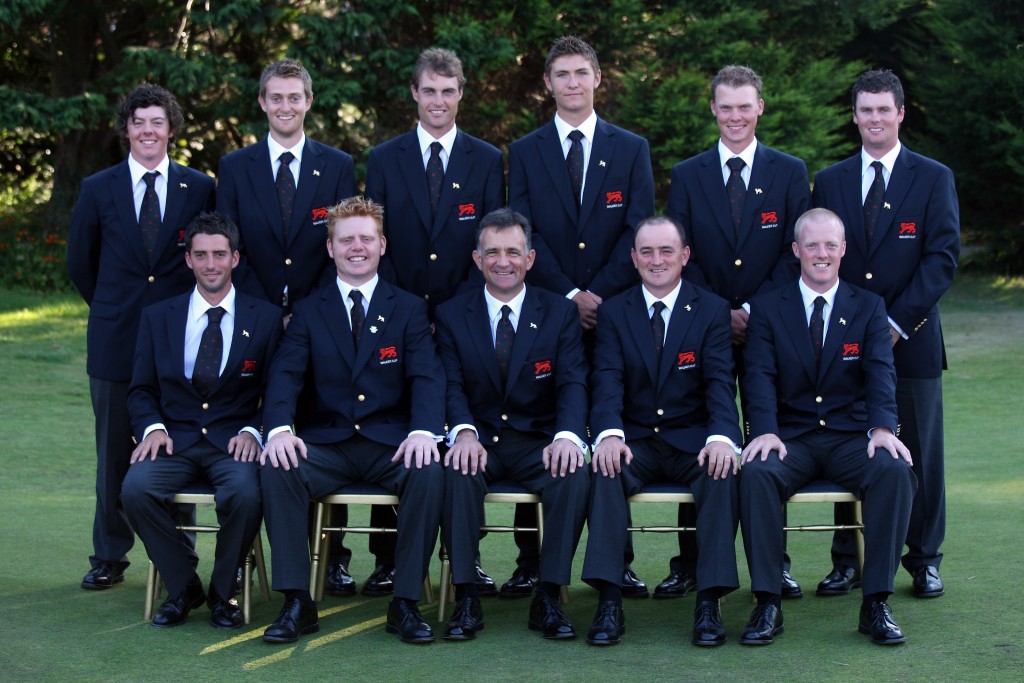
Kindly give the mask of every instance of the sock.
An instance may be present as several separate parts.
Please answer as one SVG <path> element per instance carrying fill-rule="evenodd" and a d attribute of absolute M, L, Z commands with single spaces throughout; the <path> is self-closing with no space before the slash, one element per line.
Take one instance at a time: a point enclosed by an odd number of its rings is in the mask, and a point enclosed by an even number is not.
<path fill-rule="evenodd" d="M 552 582 L 540 581 L 538 585 L 537 589 L 542 592 L 550 598 L 557 601 L 559 598 L 559 593 L 560 587 Z"/>
<path fill-rule="evenodd" d="M 455 597 L 457 602 L 460 602 L 467 597 L 477 600 L 479 599 L 478 585 L 474 582 L 461 584 L 455 584 Z"/>
<path fill-rule="evenodd" d="M 284 590 L 283 592 L 286 600 L 289 601 L 297 599 L 305 606 L 310 606 L 314 604 L 310 593 L 308 589 L 298 589 L 296 590 Z"/>
<path fill-rule="evenodd" d="M 890 594 L 887 592 L 879 592 L 881 593 L 864 594 L 862 600 L 862 607 L 869 607 L 874 602 L 886 602 L 888 597 Z"/>
<path fill-rule="evenodd" d="M 764 591 L 756 591 L 755 594 L 758 606 L 772 605 L 781 608 L 781 598 L 780 594 L 772 593 Z"/>
<path fill-rule="evenodd" d="M 721 591 L 717 588 L 698 590 L 696 597 L 696 604 L 699 605 L 703 603 L 715 603 L 716 605 L 721 595 Z"/>
<path fill-rule="evenodd" d="M 621 605 L 622 598 L 621 585 L 603 580 L 592 580 L 591 585 L 598 590 L 599 596 L 599 601 L 604 602 L 614 602 Z"/>

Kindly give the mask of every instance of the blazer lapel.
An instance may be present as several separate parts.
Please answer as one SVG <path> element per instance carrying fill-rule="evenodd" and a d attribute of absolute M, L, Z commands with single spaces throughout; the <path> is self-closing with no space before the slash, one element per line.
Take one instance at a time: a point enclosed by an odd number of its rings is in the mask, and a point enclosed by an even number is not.
<path fill-rule="evenodd" d="M 379 347 L 378 342 L 387 333 L 387 327 L 390 323 L 394 306 L 394 294 L 389 284 L 379 279 L 377 286 L 369 303 L 358 347 L 355 354 L 355 362 L 353 366 L 353 375 L 360 373 L 372 356 L 378 352 Z M 376 332 L 372 332 L 371 328 L 376 328 Z"/>
<path fill-rule="evenodd" d="M 592 212 L 599 210 L 601 189 L 603 188 L 608 166 L 614 158 L 616 141 L 612 129 L 599 119 L 596 126 L 588 166 L 585 172 L 585 180 L 578 227 L 578 234 L 588 223 Z"/>
<path fill-rule="evenodd" d="M 481 288 L 479 296 L 472 299 L 467 307 L 467 313 L 464 319 L 466 324 L 466 332 L 474 345 L 481 360 L 481 364 L 484 368 L 497 393 L 503 395 L 505 390 L 501 383 L 499 370 L 495 353 L 488 312 Z"/>
<path fill-rule="evenodd" d="M 149 270 L 149 261 L 143 244 L 134 202 L 134 190 L 131 180 L 131 175 L 127 160 L 124 161 L 110 177 L 110 190 L 119 218 L 119 223 L 123 230 L 125 240 L 145 270 Z"/>
<path fill-rule="evenodd" d="M 786 328 L 799 361 L 811 382 L 817 385 L 817 368 L 811 343 L 806 314 L 798 285 L 794 282 L 783 290 L 781 297 L 781 314 Z M 785 371 L 780 368 L 779 372 Z"/>
<path fill-rule="evenodd" d="M 425 169 L 416 131 L 414 130 L 403 136 L 400 147 L 400 156 L 398 165 L 400 169 L 409 195 L 420 219 L 421 227 L 429 232 L 432 224 L 432 219 L 430 211 L 429 190 L 427 185 Z"/>
<path fill-rule="evenodd" d="M 648 309 L 640 287 L 633 287 L 628 296 L 625 307 L 627 322 L 638 352 L 648 373 L 649 378 L 654 385 L 658 385 L 658 373 L 652 329 Z"/>
<path fill-rule="evenodd" d="M 879 213 L 873 236 L 872 242 L 868 249 L 869 257 L 883 243 L 888 235 L 894 228 L 894 219 L 912 184 L 915 176 L 914 164 L 909 151 L 904 146 L 897 157 L 884 194 L 883 205 Z"/>
<path fill-rule="evenodd" d="M 701 171 L 699 175 L 703 192 L 714 215 L 720 231 L 731 246 L 736 247 L 735 232 L 729 210 L 729 203 L 725 188 L 718 150 L 716 146 L 701 156 Z"/>
<path fill-rule="evenodd" d="M 322 294 L 319 310 L 331 337 L 334 341 L 343 359 L 352 367 L 355 363 L 356 351 L 347 308 L 341 299 L 340 290 L 336 286 L 326 288 Z"/>
<path fill-rule="evenodd" d="M 168 246 L 169 242 L 177 240 L 176 228 L 179 224 L 183 208 L 186 202 L 190 189 L 187 183 L 181 166 L 172 161 L 169 164 L 166 193 L 166 202 L 161 229 L 156 251 L 161 254 Z"/>
<path fill-rule="evenodd" d="M 431 238 L 436 238 L 443 228 L 461 191 L 461 187 L 471 175 L 473 160 L 471 147 L 467 143 L 464 133 L 458 132 L 456 136 L 442 183 L 442 187 L 436 213 L 433 217 L 431 225 Z"/>
<path fill-rule="evenodd" d="M 309 212 L 312 207 L 313 201 L 320 184 L 325 164 L 325 159 L 318 148 L 312 144 L 308 136 L 304 143 L 302 160 L 300 164 L 300 177 L 297 186 L 291 221 L 288 232 L 288 243 L 292 243 L 310 216 Z"/>
<path fill-rule="evenodd" d="M 184 367 L 184 351 L 185 333 L 189 311 L 190 293 L 176 298 L 171 303 L 171 311 L 166 320 L 168 344 L 171 351 L 171 358 L 167 359 L 171 364 L 174 376 L 178 378 L 183 386 L 187 386 L 190 390 L 195 391 L 189 379 L 185 376 Z"/>
<path fill-rule="evenodd" d="M 544 314 L 543 308 L 530 287 L 527 287 L 525 299 L 520 314 L 514 343 L 512 349 L 507 381 L 504 390 L 505 398 L 511 393 L 511 389 L 516 383 L 519 375 L 523 370 L 526 359 L 529 355 L 540 329 L 543 324 Z"/>
<path fill-rule="evenodd" d="M 280 218 L 280 208 L 277 198 L 276 184 L 271 168 L 268 143 L 265 138 L 258 144 L 253 146 L 248 162 L 248 175 L 256 199 L 269 225 L 276 227 L 271 232 L 276 240 L 283 246 L 283 231 Z"/>
<path fill-rule="evenodd" d="M 675 306 L 671 314 L 657 380 L 657 388 L 661 389 L 675 364 L 676 355 L 698 311 L 698 307 L 696 291 L 689 285 L 683 281 L 683 285 L 677 298 Z"/>
<path fill-rule="evenodd" d="M 760 230 L 761 221 L 758 216 L 771 188 L 775 173 L 774 156 L 765 146 L 759 143 L 756 147 L 754 161 L 744 202 L 743 216 L 740 224 L 739 247 L 749 238 L 752 230 Z"/>
<path fill-rule="evenodd" d="M 848 244 L 853 243 L 866 258 L 869 252 L 869 245 L 867 245 L 865 228 L 862 189 L 861 159 L 859 154 L 845 161 L 841 171 L 846 175 L 841 180 L 841 186 L 843 190 L 845 209 L 845 215 L 850 218 L 851 225 L 846 226 L 846 239 Z"/>
<path fill-rule="evenodd" d="M 252 331 L 255 327 L 256 317 L 251 305 L 241 301 L 236 290 L 234 327 L 229 355 L 224 370 L 220 375 L 211 393 L 215 393 L 231 376 L 238 376 L 241 372 L 240 366 L 250 344 Z"/>
<path fill-rule="evenodd" d="M 818 375 L 819 380 L 824 377 L 832 366 L 839 358 L 840 350 L 845 341 L 855 307 L 852 291 L 846 285 L 841 283 L 837 292 L 829 319 L 829 323 L 823 346 Z"/>
<path fill-rule="evenodd" d="M 570 181 L 565 158 L 553 119 L 549 124 L 543 127 L 538 133 L 537 140 L 538 155 L 551 181 L 554 194 L 559 198 L 567 214 L 574 219 L 576 226 L 580 225 L 579 214 Z"/>

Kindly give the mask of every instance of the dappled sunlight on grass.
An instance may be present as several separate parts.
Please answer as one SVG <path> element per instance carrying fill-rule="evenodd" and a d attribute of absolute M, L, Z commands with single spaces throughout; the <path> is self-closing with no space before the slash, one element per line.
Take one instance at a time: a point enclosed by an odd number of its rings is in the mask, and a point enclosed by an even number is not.
<path fill-rule="evenodd" d="M 28 304 L 17 307 L 10 307 L 0 313 L 0 343 L 36 344 L 42 342 L 48 342 L 56 346 L 63 346 L 69 342 L 80 346 L 84 341 L 87 305 L 82 301 L 64 297 L 47 301 L 41 297 L 36 297 L 36 302 L 26 301 L 17 303 Z M 36 349 L 23 349 L 22 353 L 38 352 L 44 355 L 39 360 L 56 360 L 46 356 L 55 349 L 43 346 Z"/>

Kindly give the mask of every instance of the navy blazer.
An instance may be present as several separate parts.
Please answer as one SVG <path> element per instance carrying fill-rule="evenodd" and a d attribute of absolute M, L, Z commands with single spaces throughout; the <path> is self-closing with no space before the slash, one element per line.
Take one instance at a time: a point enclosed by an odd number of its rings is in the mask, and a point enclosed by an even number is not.
<path fill-rule="evenodd" d="M 231 218 L 238 226 L 241 238 L 239 266 L 235 270 L 235 282 L 240 290 L 279 305 L 286 285 L 290 304 L 294 304 L 320 286 L 334 281 L 335 270 L 326 248 L 328 231 L 326 209 L 357 193 L 352 156 L 346 153 L 316 141 L 306 136 L 292 217 L 286 246 L 267 139 L 226 155 L 220 161 L 218 172 L 217 210 Z"/>
<path fill-rule="evenodd" d="M 711 433 L 727 436 L 737 445 L 741 443 L 734 376 L 729 307 L 723 299 L 683 281 L 668 327 L 660 364 L 655 355 L 650 319 L 641 286 L 636 286 L 599 306 L 591 384 L 592 391 L 591 430 L 594 439 L 606 429 L 623 430 L 627 441 L 657 435 L 676 448 L 689 453 L 699 453 Z"/>
<path fill-rule="evenodd" d="M 131 174 L 127 160 L 85 179 L 71 219 L 68 240 L 68 270 L 71 280 L 90 308 L 87 338 L 87 372 L 92 377 L 103 380 L 128 382 L 132 372 L 132 362 L 142 309 L 148 305 L 186 291 L 195 285 L 195 278 L 185 261 L 185 230 L 196 214 L 214 208 L 214 180 L 207 175 L 170 161 L 162 226 L 151 266 L 143 245 L 134 202 Z"/>
<path fill-rule="evenodd" d="M 840 276 L 845 280 L 883 296 L 888 314 L 910 338 L 898 342 L 894 348 L 895 361 L 899 376 L 907 378 L 932 378 L 940 376 L 946 362 L 937 302 L 952 284 L 960 252 L 959 206 L 952 172 L 944 165 L 909 150 L 904 146 L 895 161 L 871 245 L 867 244 L 863 218 L 861 157 L 859 153 L 816 174 L 812 199 L 815 207 L 826 207 L 840 216 L 846 228 L 847 251 L 841 262 Z"/>
<path fill-rule="evenodd" d="M 458 131 L 449 158 L 436 215 L 432 217 L 425 171 L 415 128 L 374 148 L 369 154 L 365 196 L 384 206 L 384 231 L 388 241 L 386 253 L 381 265 L 382 276 L 400 287 L 426 300 L 431 314 L 437 305 L 451 298 L 470 277 L 482 286 L 483 280 L 473 263 L 471 253 L 475 247 L 475 233 L 480 221 L 487 213 L 505 206 L 505 179 L 502 153 L 492 145 Z"/>
<path fill-rule="evenodd" d="M 502 428 L 506 426 L 550 441 L 559 431 L 569 431 L 585 441 L 588 398 L 586 382 L 587 370 L 577 306 L 563 297 L 533 286 L 527 287 L 512 349 L 507 380 L 502 386 L 496 358 L 483 286 L 477 290 L 461 294 L 437 308 L 436 336 L 447 379 L 446 405 L 448 427 L 469 423 L 477 429 L 480 440 L 486 444 L 496 441 Z"/>
<path fill-rule="evenodd" d="M 368 306 L 358 350 L 355 345 L 345 304 L 335 281 L 297 303 L 271 368 L 263 419 L 268 430 L 294 424 L 299 393 L 309 384 L 298 436 L 313 444 L 336 443 L 352 437 L 356 432 L 373 441 L 397 447 L 415 429 L 442 435 L 444 419 L 444 374 L 433 343 L 425 301 L 380 280 Z"/>
<path fill-rule="evenodd" d="M 598 119 L 585 181 L 581 209 L 577 210 L 561 144 L 553 121 L 512 143 L 509 148 L 509 205 L 529 219 L 534 230 L 533 246 L 537 252 L 536 262 L 527 281 L 564 296 L 575 288 L 591 291 L 604 299 L 625 290 L 638 279 L 630 255 L 633 228 L 654 213 L 654 186 L 649 147 L 646 139 Z"/>
<path fill-rule="evenodd" d="M 202 397 L 184 373 L 184 342 L 191 291 L 146 308 L 142 315 L 132 377 L 127 400 L 133 430 L 137 440 L 141 441 L 146 428 L 156 423 L 164 423 L 178 453 L 204 438 L 222 451 L 227 451 L 229 441 L 244 427 L 251 426 L 262 431 L 261 403 L 271 360 L 281 335 L 280 308 L 236 291 L 234 328 L 227 364 L 207 398 Z"/>
<path fill-rule="evenodd" d="M 816 369 L 802 296 L 795 282 L 755 299 L 751 306 L 744 360 L 746 369 L 741 388 L 748 401 L 745 417 L 750 423 L 750 439 L 772 432 L 785 441 L 820 427 L 841 431 L 864 432 L 875 427 L 885 427 L 897 434 L 897 417 L 895 397 L 895 374 L 889 326 L 883 301 L 876 295 L 841 281 L 830 316 L 820 362 Z"/>
<path fill-rule="evenodd" d="M 690 241 L 692 254 L 686 269 L 686 277 L 695 283 L 706 286 L 736 309 L 755 296 L 790 282 L 799 275 L 799 266 L 792 252 L 793 230 L 797 218 L 810 207 L 810 192 L 806 167 L 802 160 L 758 143 L 748 185 L 738 238 L 732 220 L 717 147 L 677 164 L 673 169 L 666 215 L 682 223 Z"/>

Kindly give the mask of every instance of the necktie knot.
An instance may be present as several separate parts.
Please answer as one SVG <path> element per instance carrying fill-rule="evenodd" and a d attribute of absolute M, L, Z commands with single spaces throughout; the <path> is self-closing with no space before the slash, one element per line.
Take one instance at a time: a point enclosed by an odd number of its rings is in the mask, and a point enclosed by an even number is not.
<path fill-rule="evenodd" d="M 876 176 L 880 176 L 883 172 L 884 167 L 881 161 L 876 160 L 871 163 L 871 167 L 875 170 Z"/>
<path fill-rule="evenodd" d="M 659 359 L 663 348 L 666 329 L 665 321 L 662 313 L 667 307 L 664 302 L 659 300 L 652 303 L 653 313 L 650 320 L 655 349 Z"/>
<path fill-rule="evenodd" d="M 143 175 L 143 179 L 147 187 L 147 190 L 151 190 L 155 189 L 155 181 L 158 175 L 160 175 L 159 172 L 154 171 L 150 171 Z"/>
<path fill-rule="evenodd" d="M 743 159 L 739 157 L 731 157 L 726 163 L 730 169 L 732 174 L 739 174 L 746 165 Z"/>
<path fill-rule="evenodd" d="M 352 289 L 348 295 L 352 302 L 351 315 L 351 327 L 355 343 L 358 346 L 361 333 L 361 329 L 364 319 L 364 312 L 362 302 L 363 298 L 359 289 Z"/>
<path fill-rule="evenodd" d="M 652 318 L 655 316 L 660 316 L 663 311 L 667 308 L 666 304 L 662 301 L 658 300 L 660 301 L 655 301 L 652 305 L 654 312 Z"/>
<path fill-rule="evenodd" d="M 361 293 L 358 289 L 354 289 L 350 291 L 349 297 L 353 303 L 353 309 L 357 306 L 362 309 L 362 297 Z"/>
<path fill-rule="evenodd" d="M 578 129 L 574 129 L 568 134 L 568 138 L 574 143 L 580 142 L 584 138 L 584 134 L 580 131 Z"/>
<path fill-rule="evenodd" d="M 430 206 L 432 215 L 436 214 L 441 195 L 444 175 L 444 167 L 440 157 L 440 153 L 443 148 L 440 142 L 435 140 L 430 145 L 430 155 L 426 167 L 426 174 Z"/>
<path fill-rule="evenodd" d="M 206 313 L 208 320 L 207 326 L 202 333 L 194 365 L 192 377 L 192 384 L 203 397 L 208 396 L 216 383 L 219 375 L 224 345 L 222 331 L 220 325 L 225 312 L 221 306 L 208 308 Z"/>
<path fill-rule="evenodd" d="M 294 155 L 289 151 L 285 151 L 278 157 L 282 165 L 289 166 L 291 162 L 295 159 Z"/>
<path fill-rule="evenodd" d="M 440 157 L 440 152 L 442 151 L 443 147 L 439 141 L 435 141 L 430 144 L 431 157 Z"/>
<path fill-rule="evenodd" d="M 823 314 L 826 301 L 823 296 L 817 296 L 813 303 L 813 309 L 809 323 L 809 331 L 811 336 L 812 348 L 816 362 L 820 362 L 820 358 L 823 345 L 824 331 L 824 318 Z"/>
<path fill-rule="evenodd" d="M 222 319 L 226 310 L 219 306 L 210 308 L 207 310 L 208 324 L 213 325 L 220 325 Z"/>
<path fill-rule="evenodd" d="M 503 305 L 501 308 L 501 319 L 504 321 L 510 321 L 511 308 L 507 305 Z"/>

